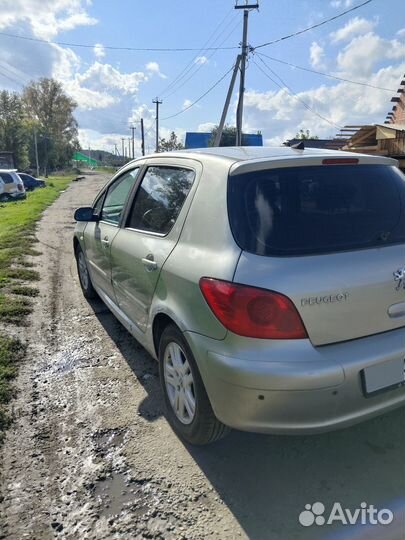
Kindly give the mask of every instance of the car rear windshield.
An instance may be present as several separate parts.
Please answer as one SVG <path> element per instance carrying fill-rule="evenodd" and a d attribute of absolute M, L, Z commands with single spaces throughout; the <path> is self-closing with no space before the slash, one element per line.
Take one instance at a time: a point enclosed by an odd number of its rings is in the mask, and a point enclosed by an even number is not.
<path fill-rule="evenodd" d="M 358 249 L 405 242 L 405 176 L 395 167 L 383 165 L 322 165 L 271 169 L 230 176 L 228 182 L 228 210 L 232 232 L 237 243 L 244 250 L 258 255 L 277 256 L 307 255 Z"/>
<path fill-rule="evenodd" d="M 12 184 L 14 181 L 12 176 L 8 173 L 0 172 L 0 177 L 6 185 L 7 184 Z"/>

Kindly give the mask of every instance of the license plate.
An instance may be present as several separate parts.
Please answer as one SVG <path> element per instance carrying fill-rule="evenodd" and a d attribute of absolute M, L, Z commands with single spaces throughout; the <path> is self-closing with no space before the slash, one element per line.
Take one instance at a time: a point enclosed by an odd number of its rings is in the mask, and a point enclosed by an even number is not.
<path fill-rule="evenodd" d="M 405 378 L 404 359 L 395 359 L 377 365 L 368 367 L 362 371 L 363 385 L 365 394 L 368 395 L 395 388 L 405 385 Z"/>

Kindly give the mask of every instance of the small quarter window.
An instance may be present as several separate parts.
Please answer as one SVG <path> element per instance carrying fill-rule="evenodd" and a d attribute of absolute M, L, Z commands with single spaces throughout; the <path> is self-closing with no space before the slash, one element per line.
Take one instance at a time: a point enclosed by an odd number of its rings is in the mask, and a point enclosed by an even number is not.
<path fill-rule="evenodd" d="M 129 194 L 134 184 L 139 171 L 139 167 L 124 174 L 115 181 L 108 189 L 101 212 L 101 220 L 114 224 L 118 224 L 120 220 L 122 212 Z M 97 203 L 95 209 L 97 209 Z"/>
<path fill-rule="evenodd" d="M 135 229 L 162 234 L 167 234 L 172 228 L 180 212 L 184 202 L 194 182 L 195 174 L 193 170 L 174 167 L 153 166 L 148 168 L 144 177 L 139 187 L 127 225 L 129 227 Z"/>

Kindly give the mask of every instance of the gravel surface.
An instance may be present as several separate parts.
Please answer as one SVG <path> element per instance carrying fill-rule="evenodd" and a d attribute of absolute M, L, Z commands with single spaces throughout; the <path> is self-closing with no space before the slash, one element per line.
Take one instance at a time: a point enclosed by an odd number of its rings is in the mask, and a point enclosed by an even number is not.
<path fill-rule="evenodd" d="M 46 212 L 37 229 L 41 256 L 34 259 L 42 278 L 30 327 L 21 331 L 20 337 L 29 342 L 29 351 L 17 381 L 18 395 L 13 404 L 14 421 L 2 450 L 2 470 L 0 500 L 0 538 L 10 540 L 146 538 L 171 539 L 255 539 L 259 540 L 332 539 L 337 531 L 333 526 L 303 528 L 297 518 L 307 503 L 321 501 L 328 506 L 338 500 L 346 507 L 357 508 L 363 500 L 388 509 L 396 503 L 395 523 L 397 527 L 404 525 L 405 465 L 404 411 L 400 410 L 344 431 L 311 437 L 279 437 L 233 432 L 225 439 L 209 447 L 193 448 L 182 443 L 173 433 L 164 418 L 156 363 L 133 339 L 100 301 L 89 303 L 81 295 L 72 249 L 73 210 L 90 203 L 107 177 L 92 175 L 70 186 Z M 357 538 L 345 526 L 342 538 Z"/>

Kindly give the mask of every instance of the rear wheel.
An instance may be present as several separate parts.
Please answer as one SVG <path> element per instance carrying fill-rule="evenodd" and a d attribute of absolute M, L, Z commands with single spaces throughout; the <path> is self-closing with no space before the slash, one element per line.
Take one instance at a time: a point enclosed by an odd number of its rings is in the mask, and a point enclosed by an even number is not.
<path fill-rule="evenodd" d="M 159 346 L 159 359 L 160 379 L 165 401 L 167 419 L 174 430 L 179 436 L 191 444 L 202 445 L 211 443 L 223 437 L 230 430 L 215 417 L 195 360 L 189 347 L 181 332 L 174 325 L 170 325 L 163 331 Z"/>
<path fill-rule="evenodd" d="M 79 279 L 83 294 L 86 298 L 91 299 L 96 298 L 97 294 L 92 284 L 90 276 L 88 270 L 87 264 L 84 253 L 79 245 L 76 249 L 76 257 L 77 267 Z"/>

